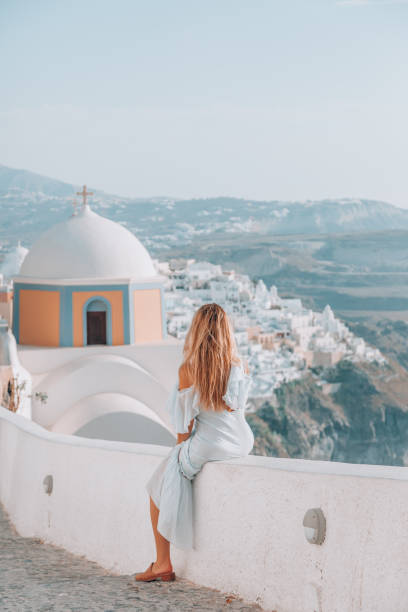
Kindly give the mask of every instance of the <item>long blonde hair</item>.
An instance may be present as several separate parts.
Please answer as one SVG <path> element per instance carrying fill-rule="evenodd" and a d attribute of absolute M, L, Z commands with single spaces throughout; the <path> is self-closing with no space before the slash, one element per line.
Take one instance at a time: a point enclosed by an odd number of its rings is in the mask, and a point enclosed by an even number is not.
<path fill-rule="evenodd" d="M 226 391 L 231 365 L 239 360 L 231 323 L 224 309 L 216 303 L 209 303 L 202 306 L 196 311 L 186 337 L 184 347 L 184 360 L 182 365 L 186 370 L 188 376 L 198 393 L 202 409 L 220 411 L 226 408 L 222 398 Z"/>

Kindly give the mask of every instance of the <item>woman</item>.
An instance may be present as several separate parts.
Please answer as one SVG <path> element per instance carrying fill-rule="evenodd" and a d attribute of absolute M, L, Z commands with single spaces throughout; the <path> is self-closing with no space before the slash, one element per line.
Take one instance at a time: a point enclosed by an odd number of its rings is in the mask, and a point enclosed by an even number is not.
<path fill-rule="evenodd" d="M 170 557 L 170 543 L 181 549 L 193 549 L 192 480 L 207 461 L 216 461 L 245 456 L 252 450 L 254 441 L 253 433 L 245 419 L 245 408 L 250 379 L 237 355 L 231 324 L 224 310 L 216 303 L 202 305 L 195 314 L 185 340 L 183 362 L 179 369 L 179 378 L 167 405 L 177 436 L 177 443 L 170 453 L 160 464 L 146 485 L 150 496 L 150 512 L 156 547 L 157 558 L 146 571 L 135 575 L 137 581 L 176 580 Z"/>

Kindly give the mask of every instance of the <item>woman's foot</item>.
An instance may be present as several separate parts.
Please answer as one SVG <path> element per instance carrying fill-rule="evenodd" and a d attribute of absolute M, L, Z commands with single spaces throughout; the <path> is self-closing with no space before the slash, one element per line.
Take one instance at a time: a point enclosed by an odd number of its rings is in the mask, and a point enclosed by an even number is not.
<path fill-rule="evenodd" d="M 152 566 L 152 569 L 153 573 L 171 573 L 173 572 L 173 568 L 171 562 L 166 563 L 164 564 L 160 564 L 159 565 L 157 561 L 155 561 Z"/>
<path fill-rule="evenodd" d="M 169 581 L 175 581 L 175 574 L 171 565 L 171 564 L 162 565 L 158 565 L 157 562 L 152 562 L 148 568 L 144 572 L 136 574 L 134 578 L 137 581 L 145 581 L 147 582 L 156 580 Z"/>

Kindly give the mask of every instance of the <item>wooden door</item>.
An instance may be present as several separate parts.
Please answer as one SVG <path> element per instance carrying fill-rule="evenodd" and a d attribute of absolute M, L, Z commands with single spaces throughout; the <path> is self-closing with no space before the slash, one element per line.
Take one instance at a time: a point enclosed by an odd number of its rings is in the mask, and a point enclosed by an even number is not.
<path fill-rule="evenodd" d="M 87 314 L 87 345 L 100 344 L 107 344 L 106 325 L 106 312 L 100 311 L 88 311 Z"/>

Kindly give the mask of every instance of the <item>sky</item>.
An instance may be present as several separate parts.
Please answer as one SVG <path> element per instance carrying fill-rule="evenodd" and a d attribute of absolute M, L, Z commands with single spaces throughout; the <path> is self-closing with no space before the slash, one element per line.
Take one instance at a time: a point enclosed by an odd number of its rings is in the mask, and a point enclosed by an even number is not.
<path fill-rule="evenodd" d="M 84 184 L 123 196 L 211 197 L 220 195 L 269 200 L 298 200 L 346 197 L 377 198 L 408 209 L 407 151 L 408 133 L 408 0 L 35 0 L 2 0 L 0 7 L 0 164 L 21 168 L 76 184 Z"/>

